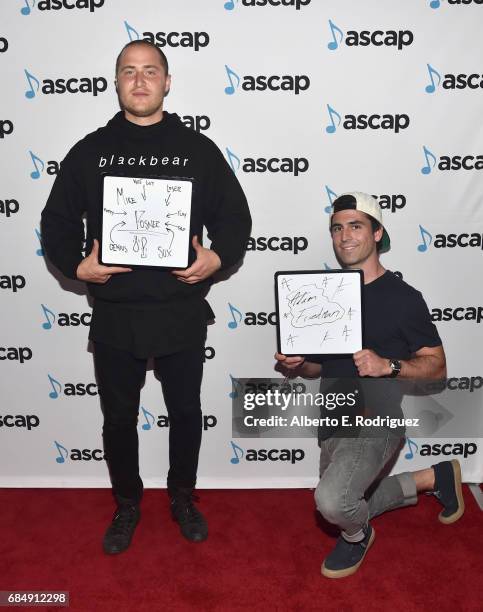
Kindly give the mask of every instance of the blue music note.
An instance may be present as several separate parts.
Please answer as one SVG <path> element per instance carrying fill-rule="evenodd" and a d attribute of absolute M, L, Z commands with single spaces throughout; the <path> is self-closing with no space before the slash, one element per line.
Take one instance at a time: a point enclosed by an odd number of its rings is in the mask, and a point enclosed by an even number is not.
<path fill-rule="evenodd" d="M 343 34 L 342 30 L 335 25 L 331 20 L 329 20 L 329 24 L 331 31 L 333 39 L 327 46 L 329 50 L 336 50 L 338 47 L 338 43 L 341 43 L 343 39 Z M 339 36 L 339 40 L 337 43 L 337 39 L 336 34 L 340 35 Z"/>
<path fill-rule="evenodd" d="M 427 175 L 431 173 L 432 167 L 434 167 L 436 163 L 436 157 L 427 147 L 423 145 L 423 151 L 425 156 L 426 164 L 421 170 L 421 174 Z M 430 162 L 430 157 L 432 161 L 432 165 L 430 165 L 429 160 Z"/>
<path fill-rule="evenodd" d="M 147 431 L 151 429 L 155 422 L 155 417 L 148 411 L 143 407 L 141 405 L 141 409 L 145 418 L 146 422 L 142 425 L 142 429 Z M 151 424 L 149 421 L 151 418 Z"/>
<path fill-rule="evenodd" d="M 438 9 L 440 6 L 440 0 L 431 0 L 430 4 L 430 8 L 434 9 Z"/>
<path fill-rule="evenodd" d="M 40 173 L 43 172 L 45 165 L 43 161 L 39 158 L 31 151 L 29 151 L 35 170 L 31 172 L 31 174 L 30 175 L 32 179 L 37 179 L 40 177 Z M 41 168 L 39 172 L 39 168 L 36 162 L 40 162 L 41 166 Z"/>
<path fill-rule="evenodd" d="M 42 247 L 41 236 L 40 232 L 36 229 L 35 228 L 35 232 L 39 241 L 41 248 L 37 249 L 36 251 L 36 255 L 40 256 L 44 256 L 44 252 Z"/>
<path fill-rule="evenodd" d="M 229 376 L 232 382 L 232 390 L 229 394 L 229 398 L 233 399 L 237 398 L 239 394 L 237 390 L 238 387 L 240 390 L 242 386 L 238 379 L 234 378 L 230 373 Z"/>
<path fill-rule="evenodd" d="M 332 212 L 332 207 L 334 199 L 338 198 L 337 197 L 337 194 L 330 189 L 326 184 L 325 186 L 326 192 L 329 199 L 329 201 L 330 205 L 325 207 L 324 211 L 329 214 Z"/>
<path fill-rule="evenodd" d="M 62 389 L 62 385 L 55 379 L 49 374 L 48 375 L 49 381 L 51 385 L 52 389 L 53 390 L 49 393 L 49 397 L 52 399 L 57 399 Z"/>
<path fill-rule="evenodd" d="M 332 124 L 326 127 L 326 132 L 330 134 L 335 133 L 337 127 L 341 122 L 341 115 L 334 109 L 329 105 L 327 105 L 328 113 L 329 111 L 329 116 L 331 123 Z M 338 121 L 337 125 L 336 127 L 334 120 L 334 116 L 336 117 Z"/>
<path fill-rule="evenodd" d="M 131 26 L 129 25 L 127 21 L 123 21 L 128 35 L 130 40 L 131 41 L 140 39 L 139 33 Z"/>
<path fill-rule="evenodd" d="M 232 447 L 232 449 L 234 453 L 234 457 L 231 458 L 230 461 L 233 464 L 238 464 L 240 461 L 240 457 L 241 459 L 244 455 L 244 450 L 233 442 L 232 440 L 230 443 Z"/>
<path fill-rule="evenodd" d="M 441 75 L 433 68 L 432 68 L 430 64 L 427 64 L 427 66 L 431 82 L 431 84 L 430 84 L 425 87 L 425 91 L 428 93 L 434 93 L 436 88 L 440 84 L 441 80 Z M 435 82 L 433 76 L 433 75 L 437 77 L 438 81 L 437 85 L 435 87 Z"/>
<path fill-rule="evenodd" d="M 234 94 L 235 90 L 239 85 L 240 81 L 240 77 L 232 70 L 226 65 L 225 66 L 225 67 L 230 84 L 229 86 L 225 87 L 225 94 L 230 95 Z M 235 77 L 235 78 L 237 82 L 236 86 L 234 86 L 232 78 L 232 76 Z"/>
<path fill-rule="evenodd" d="M 228 327 L 231 329 L 235 329 L 238 327 L 238 323 L 241 322 L 243 316 L 241 312 L 235 307 L 228 303 L 231 314 L 233 321 L 228 322 Z M 236 320 L 235 313 L 237 313 L 239 317 L 239 321 L 237 322 Z"/>
<path fill-rule="evenodd" d="M 241 162 L 239 157 L 237 156 L 227 148 L 226 147 L 226 151 L 230 165 L 234 173 L 239 169 Z"/>
<path fill-rule="evenodd" d="M 39 81 L 35 76 L 31 74 L 25 69 L 24 70 L 30 89 L 25 92 L 25 97 L 29 99 L 30 99 L 34 98 L 40 86 L 40 82 Z M 35 85 L 35 90 L 34 92 L 33 82 Z"/>
<path fill-rule="evenodd" d="M 422 244 L 418 245 L 418 251 L 423 252 L 427 251 L 428 248 L 432 241 L 432 235 L 420 225 L 419 226 L 421 235 L 423 242 Z M 429 237 L 427 243 L 426 240 L 425 236 Z"/>
<path fill-rule="evenodd" d="M 406 440 L 408 445 L 408 451 L 405 455 L 405 459 L 413 459 L 414 455 L 413 450 L 413 447 L 416 452 L 418 450 L 418 446 L 414 441 L 407 437 L 406 436 Z"/>
<path fill-rule="evenodd" d="M 42 323 L 42 327 L 47 330 L 51 329 L 53 324 L 55 321 L 55 315 L 52 311 L 42 304 L 41 305 L 42 309 L 45 317 L 46 318 L 46 322 Z"/>
<path fill-rule="evenodd" d="M 21 8 L 20 13 L 21 11 L 21 14 L 26 16 L 30 14 L 31 12 L 31 8 L 30 8 L 28 0 L 24 0 L 25 6 Z M 35 0 L 32 0 L 32 9 L 35 5 Z"/>
<path fill-rule="evenodd" d="M 54 441 L 55 444 L 57 448 L 57 453 L 58 451 L 59 455 L 57 458 L 56 456 L 56 462 L 60 464 L 65 462 L 66 457 L 67 458 L 68 454 L 68 450 L 62 445 L 56 441 Z"/>
<path fill-rule="evenodd" d="M 235 4 L 234 0 L 227 0 L 229 1 L 225 2 L 224 7 L 226 10 L 233 10 L 235 6 Z M 238 3 L 238 0 L 235 1 Z"/>

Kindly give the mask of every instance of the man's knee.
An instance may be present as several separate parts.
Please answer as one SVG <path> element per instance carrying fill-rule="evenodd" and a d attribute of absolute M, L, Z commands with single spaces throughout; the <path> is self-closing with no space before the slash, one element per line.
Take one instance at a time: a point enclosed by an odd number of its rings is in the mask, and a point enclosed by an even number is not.
<path fill-rule="evenodd" d="M 112 413 L 104 415 L 103 433 L 114 433 L 118 431 L 122 431 L 137 430 L 137 423 L 138 421 L 137 416 L 128 415 Z"/>
<path fill-rule="evenodd" d="M 333 524 L 339 525 L 352 519 L 358 508 L 357 500 L 353 499 L 345 489 L 338 489 L 331 485 L 331 487 L 322 479 L 316 489 L 314 495 L 317 509 L 326 520 Z"/>

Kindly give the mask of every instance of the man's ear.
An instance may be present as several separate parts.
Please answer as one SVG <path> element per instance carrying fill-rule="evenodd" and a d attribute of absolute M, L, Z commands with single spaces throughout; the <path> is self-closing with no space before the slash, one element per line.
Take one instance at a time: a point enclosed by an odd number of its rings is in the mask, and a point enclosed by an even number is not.
<path fill-rule="evenodd" d="M 374 238 L 376 242 L 380 242 L 382 239 L 383 234 L 384 230 L 383 226 L 380 226 L 374 233 Z"/>
<path fill-rule="evenodd" d="M 171 75 L 167 75 L 166 79 L 165 92 L 165 96 L 167 96 L 169 94 L 171 86 Z"/>

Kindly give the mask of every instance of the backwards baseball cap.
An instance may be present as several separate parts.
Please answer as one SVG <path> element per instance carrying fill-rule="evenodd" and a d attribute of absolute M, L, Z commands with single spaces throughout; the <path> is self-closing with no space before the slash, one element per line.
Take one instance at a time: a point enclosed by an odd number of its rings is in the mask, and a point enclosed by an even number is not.
<path fill-rule="evenodd" d="M 347 192 L 340 195 L 333 203 L 333 211 L 330 217 L 330 225 L 332 221 L 333 214 L 342 210 L 357 210 L 365 213 L 378 222 L 383 228 L 383 235 L 380 244 L 381 244 L 380 251 L 388 251 L 390 247 L 390 238 L 384 226 L 382 216 L 382 211 L 376 199 L 371 195 L 361 192 Z"/>

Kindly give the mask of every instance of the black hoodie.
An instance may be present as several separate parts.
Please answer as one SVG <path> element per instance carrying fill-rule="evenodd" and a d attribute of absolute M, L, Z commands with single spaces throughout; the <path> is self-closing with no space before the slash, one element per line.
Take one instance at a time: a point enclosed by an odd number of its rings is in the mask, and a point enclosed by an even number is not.
<path fill-rule="evenodd" d="M 93 239 L 101 237 L 102 181 L 103 174 L 143 177 L 185 177 L 193 180 L 190 240 L 196 234 L 201 241 L 203 225 L 207 228 L 212 248 L 220 257 L 223 269 L 233 265 L 243 256 L 251 227 L 251 220 L 245 196 L 235 176 L 217 146 L 208 138 L 184 126 L 177 115 L 164 112 L 162 121 L 149 126 L 140 126 L 127 120 L 121 110 L 105 126 L 88 135 L 74 146 L 63 161 L 42 215 L 41 233 L 43 245 L 49 259 L 66 277 L 75 278 L 78 264 L 92 249 Z M 163 329 L 168 330 L 175 316 L 181 333 L 183 326 L 187 328 L 182 345 L 187 345 L 194 310 L 199 309 L 211 279 L 192 285 L 180 281 L 167 269 L 136 269 L 129 273 L 113 275 L 106 284 L 87 283 L 89 292 L 95 299 L 90 338 L 128 349 L 134 341 L 125 339 L 125 326 L 132 328 L 132 337 L 145 336 L 147 331 L 137 321 L 142 311 L 163 313 Z M 137 311 L 134 322 L 125 320 L 109 323 L 108 318 L 127 310 Z M 160 328 L 157 334 L 162 346 L 151 350 L 171 350 L 173 342 L 164 342 L 164 332 Z M 84 228 L 82 218 L 85 214 L 87 221 L 86 246 L 83 254 Z M 195 250 L 190 246 L 189 264 L 195 260 Z M 142 339 L 137 353 L 144 352 Z"/>

